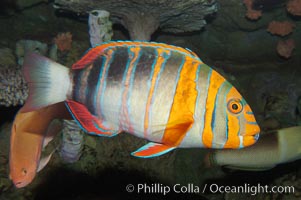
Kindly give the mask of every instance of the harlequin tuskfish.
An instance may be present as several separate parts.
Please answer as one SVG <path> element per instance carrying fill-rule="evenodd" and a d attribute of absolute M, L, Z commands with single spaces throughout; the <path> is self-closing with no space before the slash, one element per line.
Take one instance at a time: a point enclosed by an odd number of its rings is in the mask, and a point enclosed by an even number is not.
<path fill-rule="evenodd" d="M 117 41 L 103 44 L 90 49 L 79 61 L 72 65 L 72 69 L 67 68 L 49 59 L 33 53 L 26 56 L 24 64 L 24 75 L 29 87 L 29 96 L 22 111 L 29 111 L 59 102 L 65 101 L 66 105 L 73 117 L 82 129 L 89 133 L 104 136 L 113 136 L 123 131 L 148 140 L 152 141 L 131 154 L 143 158 L 161 155 L 179 147 L 227 148 L 242 148 L 253 144 L 257 141 L 260 130 L 250 107 L 236 89 L 224 78 L 214 70 L 202 62 L 197 55 L 189 50 L 170 45 L 150 42 Z"/>

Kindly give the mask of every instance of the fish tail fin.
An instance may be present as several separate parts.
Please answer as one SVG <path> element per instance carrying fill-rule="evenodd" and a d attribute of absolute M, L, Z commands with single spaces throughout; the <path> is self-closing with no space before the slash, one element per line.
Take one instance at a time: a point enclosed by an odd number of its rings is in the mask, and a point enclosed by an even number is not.
<path fill-rule="evenodd" d="M 71 93 L 72 84 L 68 68 L 45 57 L 35 53 L 30 53 L 26 54 L 24 61 L 23 68 L 23 74 L 28 85 L 29 89 L 29 94 L 26 102 L 23 108 L 22 107 L 22 112 L 26 112 L 31 111 L 66 100 L 68 95 Z"/>

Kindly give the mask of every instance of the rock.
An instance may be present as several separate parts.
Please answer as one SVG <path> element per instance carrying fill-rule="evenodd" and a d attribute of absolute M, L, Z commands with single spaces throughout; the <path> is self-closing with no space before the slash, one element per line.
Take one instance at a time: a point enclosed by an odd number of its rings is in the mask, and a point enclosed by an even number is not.
<path fill-rule="evenodd" d="M 14 66 L 18 65 L 16 63 L 16 59 L 14 55 L 12 50 L 8 48 L 1 48 L 0 51 L 0 67 L 3 66 Z"/>
<path fill-rule="evenodd" d="M 279 129 L 281 126 L 278 120 L 277 120 L 273 118 L 268 118 L 264 120 L 261 125 L 264 130 L 272 130 Z"/>
<path fill-rule="evenodd" d="M 38 53 L 42 55 L 46 55 L 48 48 L 47 44 L 38 41 L 30 40 L 21 40 L 16 43 L 16 53 L 18 60 L 18 64 L 21 65 L 23 64 L 24 57 L 26 52 L 30 51 Z"/>
<path fill-rule="evenodd" d="M 42 2 L 46 3 L 49 1 L 45 0 L 15 0 L 15 3 L 18 8 L 21 9 L 32 6 L 34 5 Z"/>
<path fill-rule="evenodd" d="M 296 115 L 295 113 L 297 105 L 297 99 L 292 99 L 290 95 L 286 92 L 280 92 L 278 93 L 274 93 L 267 97 L 265 106 L 264 111 L 266 117 L 272 117 L 276 119 L 284 124 L 289 125 L 295 125 L 296 123 Z"/>
<path fill-rule="evenodd" d="M 89 135 L 88 134 L 85 138 L 85 145 L 91 148 L 92 149 L 96 149 L 97 141 L 97 137 Z"/>
<path fill-rule="evenodd" d="M 122 24 L 128 30 L 132 40 L 150 40 L 151 35 L 159 28 L 163 31 L 175 33 L 200 30 L 206 23 L 205 17 L 216 12 L 217 10 L 216 0 L 188 0 L 184 1 L 178 0 L 139 0 L 141 1 L 133 0 L 117 0 L 107 1 L 103 0 L 93 1 L 89 1 L 79 0 L 75 1 L 65 0 L 55 0 L 55 8 L 64 9 L 79 13 L 84 13 L 89 12 L 93 9 L 98 8 L 110 12 L 113 24 L 114 23 Z"/>
<path fill-rule="evenodd" d="M 269 8 L 268 12 L 264 10 L 262 16 L 259 20 L 255 21 L 248 20 L 245 16 L 246 9 L 242 0 L 218 0 L 219 9 L 215 18 L 211 22 L 206 25 L 206 31 L 201 32 L 198 38 L 196 37 L 189 40 L 195 45 L 195 49 L 193 49 L 200 57 L 204 61 L 209 64 L 211 63 L 218 67 L 227 68 L 228 71 L 234 72 L 238 70 L 256 69 L 261 70 L 261 69 L 274 68 L 278 65 L 283 64 L 278 62 L 281 58 L 277 55 L 276 48 L 278 40 L 278 37 L 272 35 L 266 31 L 269 23 L 274 20 L 282 21 L 293 20 L 288 17 L 284 4 Z M 293 33 L 291 33 L 290 37 L 295 40 L 296 46 L 291 59 L 296 59 L 294 62 L 299 62 L 293 55 L 300 55 L 301 49 L 299 47 L 301 43 L 300 32 L 299 28 L 301 23 L 297 20 L 294 20 L 296 27 Z"/>

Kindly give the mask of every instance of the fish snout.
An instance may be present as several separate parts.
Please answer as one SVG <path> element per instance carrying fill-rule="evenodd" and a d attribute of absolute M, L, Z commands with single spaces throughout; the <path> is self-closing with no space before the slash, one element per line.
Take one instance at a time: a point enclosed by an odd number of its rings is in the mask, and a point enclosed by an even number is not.
<path fill-rule="evenodd" d="M 14 184 L 16 188 L 22 188 L 26 186 L 30 183 L 32 182 L 34 175 L 31 174 L 33 173 L 29 173 L 26 169 L 22 168 L 20 172 L 21 173 L 11 172 L 10 171 L 9 177 L 12 181 Z"/>
<path fill-rule="evenodd" d="M 24 184 L 24 182 L 20 181 L 18 182 L 14 182 L 15 187 L 17 188 L 21 188 L 26 186 L 28 184 Z"/>
<path fill-rule="evenodd" d="M 252 122 L 251 124 L 247 124 L 246 127 L 246 131 L 243 137 L 244 137 L 243 142 L 243 146 L 246 147 L 252 145 L 257 142 L 257 141 L 259 138 L 260 132 L 260 128 L 258 124 L 256 123 L 258 122 Z"/>

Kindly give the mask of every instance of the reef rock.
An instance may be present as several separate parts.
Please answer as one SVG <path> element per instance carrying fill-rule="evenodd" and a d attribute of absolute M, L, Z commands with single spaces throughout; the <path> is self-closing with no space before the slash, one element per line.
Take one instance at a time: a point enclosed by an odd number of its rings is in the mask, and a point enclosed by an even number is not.
<path fill-rule="evenodd" d="M 19 40 L 16 44 L 16 48 L 15 52 L 17 56 L 18 60 L 18 64 L 21 65 L 23 64 L 24 56 L 25 56 L 25 52 L 31 51 L 37 53 L 41 54 L 42 55 L 46 55 L 48 48 L 47 44 L 38 41 L 30 40 Z"/>
<path fill-rule="evenodd" d="M 129 32 L 131 39 L 136 40 L 150 40 L 152 34 L 159 28 L 163 31 L 175 33 L 201 30 L 200 29 L 206 24 L 205 16 L 216 12 L 217 10 L 216 0 L 187 0 L 185 1 L 177 0 L 114 0 L 110 1 L 100 0 L 95 1 L 73 0 L 55 0 L 55 8 L 68 10 L 79 13 L 85 13 L 97 9 L 107 10 L 111 15 L 112 23 L 122 24 Z"/>

